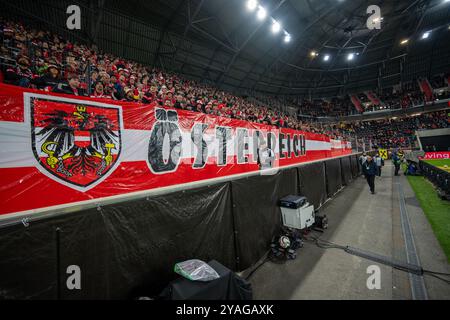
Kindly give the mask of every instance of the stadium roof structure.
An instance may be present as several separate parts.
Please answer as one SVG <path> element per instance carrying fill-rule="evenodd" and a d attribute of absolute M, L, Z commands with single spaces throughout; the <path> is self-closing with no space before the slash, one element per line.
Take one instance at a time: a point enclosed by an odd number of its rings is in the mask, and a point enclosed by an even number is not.
<path fill-rule="evenodd" d="M 257 2 L 266 8 L 268 17 L 275 18 L 292 37 L 290 43 L 285 43 L 281 34 L 275 35 L 270 30 L 270 18 L 260 22 L 246 7 L 247 0 L 140 0 L 52 1 L 0 0 L 0 6 L 6 10 L 49 25 L 70 37 L 75 37 L 95 43 L 104 51 L 185 75 L 230 90 L 250 93 L 261 92 L 272 95 L 334 96 L 369 88 L 391 86 L 400 82 L 448 70 L 450 66 L 450 41 L 440 41 L 449 37 L 450 3 L 443 0 L 261 0 Z M 65 29 L 66 9 L 69 4 L 78 4 L 82 9 L 82 28 L 79 32 Z M 365 24 L 370 15 L 366 11 L 369 5 L 378 5 L 381 9 L 381 29 L 370 30 Z M 424 31 L 431 31 L 431 36 L 426 41 L 420 38 Z M 355 55 L 353 60 L 346 59 L 350 53 Z M 407 44 L 401 44 L 402 39 L 410 39 Z M 326 55 L 330 56 L 327 61 L 322 58 Z M 319 54 L 311 56 L 311 50 Z"/>

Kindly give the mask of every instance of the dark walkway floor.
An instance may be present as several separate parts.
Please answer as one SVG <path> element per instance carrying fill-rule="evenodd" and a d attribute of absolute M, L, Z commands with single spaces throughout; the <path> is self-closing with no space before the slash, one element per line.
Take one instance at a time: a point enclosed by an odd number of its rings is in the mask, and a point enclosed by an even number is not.
<path fill-rule="evenodd" d="M 299 249 L 297 259 L 281 265 L 267 262 L 256 271 L 250 279 L 253 286 L 255 299 L 408 299 L 424 297 L 417 293 L 417 283 L 422 283 L 425 293 L 425 298 L 434 299 L 450 299 L 450 286 L 436 279 L 426 276 L 415 281 L 411 279 L 411 275 L 388 266 L 358 257 L 337 249 L 321 249 L 314 244 L 307 242 L 303 248 Z M 347 245 L 407 262 L 406 248 L 402 223 L 401 212 L 406 212 L 420 262 L 424 268 L 442 272 L 450 272 L 446 258 L 433 234 L 430 226 L 418 204 L 405 177 L 392 177 L 392 165 L 387 164 L 381 177 L 376 179 L 376 195 L 370 194 L 364 178 L 359 178 L 343 190 L 321 210 L 329 217 L 329 228 L 320 238 L 342 245 Z M 372 265 L 379 266 L 381 273 L 381 288 L 369 290 L 366 284 L 368 277 L 367 268 Z M 404 199 L 403 206 L 400 199 Z"/>

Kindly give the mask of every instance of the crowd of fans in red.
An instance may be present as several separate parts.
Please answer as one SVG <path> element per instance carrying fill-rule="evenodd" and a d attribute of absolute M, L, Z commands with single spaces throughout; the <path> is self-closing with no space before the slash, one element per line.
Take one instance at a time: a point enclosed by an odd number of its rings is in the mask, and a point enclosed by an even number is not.
<path fill-rule="evenodd" d="M 150 103 L 156 102 L 160 105 L 249 121 L 314 132 L 324 133 L 336 138 L 341 137 L 345 134 L 363 133 L 364 137 L 378 137 L 379 143 L 402 144 L 404 139 L 390 121 L 374 122 L 374 126 L 357 124 L 345 127 L 337 126 L 321 125 L 293 114 L 284 113 L 272 106 L 281 103 L 273 97 L 267 97 L 264 103 L 258 103 L 259 100 L 240 97 L 194 81 L 186 79 L 180 76 L 104 53 L 95 48 L 69 41 L 48 31 L 41 31 L 26 27 L 20 23 L 0 19 L 0 81 L 10 84 L 61 93 L 133 102 Z M 300 114 L 308 114 L 312 116 L 338 116 L 347 115 L 354 109 L 349 99 L 334 98 L 329 101 L 288 101 L 289 106 L 298 109 Z M 386 101 L 404 101 L 404 96 L 386 96 Z M 402 126 L 402 131 L 406 137 L 411 134 L 412 126 Z M 383 130 L 389 126 L 391 130 Z M 414 93 L 408 92 L 409 97 Z"/>

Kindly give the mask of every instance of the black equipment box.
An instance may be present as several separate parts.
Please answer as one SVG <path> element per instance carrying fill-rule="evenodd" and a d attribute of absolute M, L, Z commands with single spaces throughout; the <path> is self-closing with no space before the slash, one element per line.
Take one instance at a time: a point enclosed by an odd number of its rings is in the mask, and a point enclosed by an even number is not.
<path fill-rule="evenodd" d="M 251 284 L 238 276 L 232 271 L 227 268 L 216 261 L 213 260 L 207 263 L 219 274 L 220 278 L 208 282 L 196 281 L 192 281 L 185 278 L 181 277 L 171 282 L 160 294 L 159 299 L 166 300 L 253 300 L 253 294 Z"/>
<path fill-rule="evenodd" d="M 305 196 L 293 195 L 289 195 L 285 197 L 284 197 L 279 200 L 279 205 L 286 208 L 295 209 L 299 208 L 303 206 L 307 203 L 307 200 Z"/>

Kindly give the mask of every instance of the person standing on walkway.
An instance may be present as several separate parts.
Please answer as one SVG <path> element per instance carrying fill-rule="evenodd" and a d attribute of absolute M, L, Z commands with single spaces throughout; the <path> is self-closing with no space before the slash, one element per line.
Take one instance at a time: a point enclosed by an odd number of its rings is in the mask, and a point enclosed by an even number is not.
<path fill-rule="evenodd" d="M 359 158 L 360 164 L 361 166 L 366 162 L 367 158 L 367 154 L 364 152 Z"/>
<path fill-rule="evenodd" d="M 378 153 L 375 157 L 375 161 L 377 168 L 377 176 L 381 177 L 381 173 L 383 164 L 383 160 L 381 156 Z"/>
<path fill-rule="evenodd" d="M 367 154 L 364 152 L 359 158 L 359 162 L 362 169 L 363 172 L 363 168 L 364 164 L 367 160 Z M 363 174 L 364 176 L 364 171 Z"/>
<path fill-rule="evenodd" d="M 396 151 L 392 155 L 392 161 L 394 165 L 395 169 L 395 176 L 398 176 L 399 174 L 400 167 L 401 161 Z"/>
<path fill-rule="evenodd" d="M 363 171 L 369 186 L 371 194 L 375 194 L 375 177 L 377 173 L 377 167 L 374 161 L 371 156 L 368 156 L 366 161 L 363 166 Z"/>

